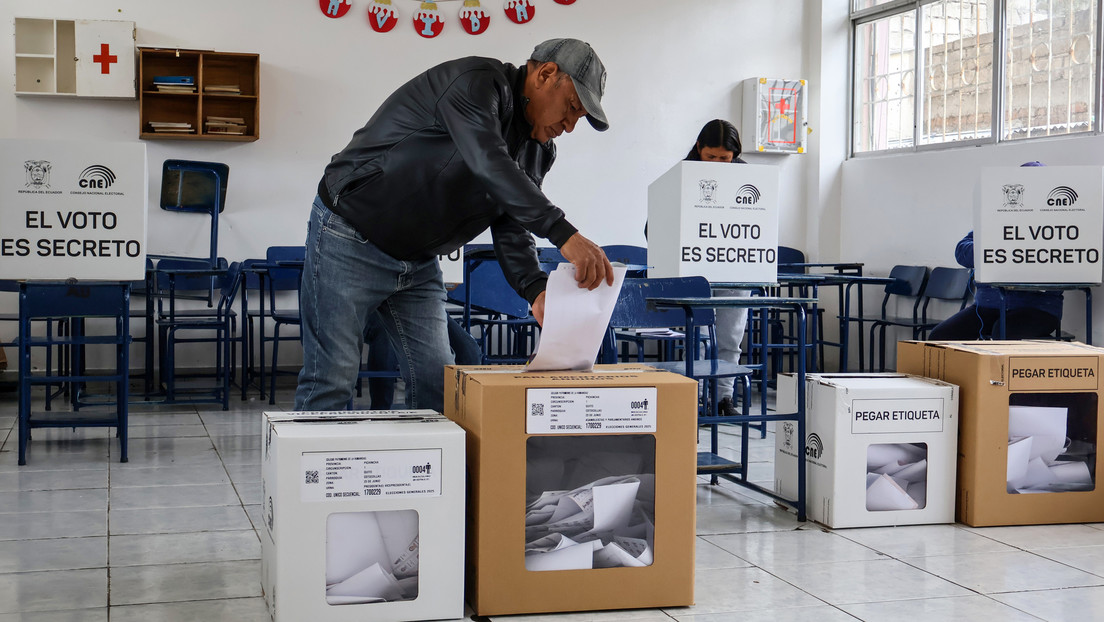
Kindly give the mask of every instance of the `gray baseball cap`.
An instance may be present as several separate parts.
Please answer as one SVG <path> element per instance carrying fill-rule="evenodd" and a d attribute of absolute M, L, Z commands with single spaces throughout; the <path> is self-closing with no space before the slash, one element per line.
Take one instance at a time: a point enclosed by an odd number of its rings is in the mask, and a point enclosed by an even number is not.
<path fill-rule="evenodd" d="M 594 129 L 601 131 L 608 130 L 609 124 L 600 102 L 604 93 L 607 71 L 591 45 L 576 39 L 562 38 L 548 40 L 538 44 L 531 55 L 531 59 L 540 62 L 553 62 L 572 79 L 581 102 L 587 113 L 587 119 Z"/>

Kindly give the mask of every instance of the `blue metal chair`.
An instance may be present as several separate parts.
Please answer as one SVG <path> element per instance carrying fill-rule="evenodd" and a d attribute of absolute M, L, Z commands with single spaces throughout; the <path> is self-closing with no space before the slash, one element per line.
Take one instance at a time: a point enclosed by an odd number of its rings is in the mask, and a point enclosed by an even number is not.
<path fill-rule="evenodd" d="M 58 427 L 115 427 L 120 441 L 120 461 L 127 462 L 127 428 L 128 400 L 130 283 L 22 282 L 20 286 L 19 323 L 19 397 L 18 464 L 24 465 L 33 428 Z M 114 413 L 102 416 L 79 412 L 80 403 L 74 404 L 74 412 L 35 416 L 31 410 L 31 393 L 34 386 L 45 386 L 49 393 L 50 385 L 62 383 L 74 385 L 93 381 L 114 383 L 115 387 Z M 116 363 L 114 373 L 95 375 L 85 373 L 81 364 L 86 348 L 94 346 L 114 346 Z M 71 352 L 71 364 L 55 371 L 47 370 L 40 374 L 33 373 L 31 366 L 32 351 L 37 348 L 49 348 L 60 346 Z M 31 333 L 32 321 L 69 319 L 74 330 L 65 335 L 37 337 Z M 94 317 L 113 318 L 115 323 L 114 335 L 86 335 L 81 320 Z"/>
<path fill-rule="evenodd" d="M 274 405 L 277 376 L 282 373 L 298 373 L 296 372 L 281 372 L 278 367 L 279 355 L 279 346 L 282 341 L 300 341 L 300 335 L 281 335 L 281 328 L 285 326 L 300 326 L 301 322 L 298 304 L 292 307 L 278 305 L 278 294 L 282 292 L 299 292 L 302 270 L 302 263 L 305 259 L 305 246 L 272 246 L 267 249 L 266 256 L 267 269 L 264 278 L 269 304 L 267 315 L 273 322 L 272 338 L 265 338 L 262 319 L 260 346 L 263 366 L 263 352 L 266 340 L 272 342 L 269 403 Z"/>
<path fill-rule="evenodd" d="M 965 307 L 970 294 L 971 270 L 964 268 L 937 267 L 932 270 L 921 295 L 914 306 L 912 316 L 889 316 L 872 322 L 870 330 L 870 358 L 872 368 L 874 364 L 874 333 L 879 330 L 879 370 L 885 371 L 885 359 L 886 333 L 888 328 L 900 328 L 911 329 L 911 339 L 924 339 L 927 333 L 938 324 L 940 320 L 928 317 L 929 304 L 934 300 L 958 303 L 957 312 Z M 920 310 L 917 315 L 917 304 Z"/>
<path fill-rule="evenodd" d="M 626 265 L 627 266 L 647 266 L 648 259 L 647 254 L 647 248 L 638 246 L 628 245 L 607 245 L 602 247 L 609 261 Z M 647 269 L 639 269 L 626 271 L 626 278 L 642 278 L 647 276 Z"/>
<path fill-rule="evenodd" d="M 480 345 L 483 364 L 508 363 L 516 364 L 526 362 L 534 347 L 539 328 L 535 320 L 530 313 L 528 302 L 519 296 L 509 284 L 489 245 L 470 245 L 466 248 L 464 284 L 448 292 L 448 300 L 464 308 L 464 319 L 460 324 L 475 336 Z"/>
<path fill-rule="evenodd" d="M 162 377 L 167 402 L 190 401 L 220 402 L 224 410 L 228 409 L 229 389 L 234 366 L 233 348 L 237 314 L 232 307 L 241 284 L 241 263 L 235 262 L 225 269 L 213 268 L 191 268 L 179 266 L 162 267 L 163 261 L 158 266 L 159 276 L 168 280 L 168 291 L 162 291 L 157 320 L 161 346 Z M 214 343 L 216 347 L 214 384 L 195 387 L 178 386 L 177 379 L 184 376 L 176 371 L 176 346 L 183 343 L 202 343 Z M 217 287 L 219 295 L 217 305 L 208 309 L 177 309 L 179 291 L 203 291 L 212 284 Z M 195 332 L 204 333 L 198 337 L 183 337 L 182 335 Z"/>
<path fill-rule="evenodd" d="M 221 163 L 170 159 L 163 163 L 160 205 L 163 210 L 191 213 L 208 213 L 211 217 L 210 244 L 209 258 L 213 266 L 218 256 L 218 223 L 219 215 L 225 208 L 228 173 L 228 165 Z"/>
<path fill-rule="evenodd" d="M 840 315 L 841 323 L 856 324 L 860 334 L 866 326 L 879 321 L 884 321 L 890 317 L 891 310 L 890 303 L 899 299 L 903 300 L 914 299 L 913 306 L 915 317 L 928 277 L 929 271 L 926 266 L 919 266 L 897 265 L 891 269 L 889 276 L 893 280 L 884 286 L 884 294 L 879 315 Z M 860 371 L 865 369 L 863 358 L 865 353 L 860 349 Z M 870 360 L 871 368 L 874 364 L 874 360 Z"/>

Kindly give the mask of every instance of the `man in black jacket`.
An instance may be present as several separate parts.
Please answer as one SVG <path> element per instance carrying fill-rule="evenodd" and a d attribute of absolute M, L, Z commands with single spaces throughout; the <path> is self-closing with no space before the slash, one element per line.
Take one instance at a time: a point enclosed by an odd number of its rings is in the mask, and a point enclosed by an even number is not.
<path fill-rule="evenodd" d="M 553 140 L 585 117 L 600 132 L 609 127 L 600 103 L 606 80 L 605 68 L 589 44 L 573 39 L 555 39 L 539 44 L 523 68 L 480 56 L 463 58 L 433 67 L 396 90 L 324 170 L 308 228 L 307 251 L 300 297 L 304 358 L 296 395 L 295 410 L 341 410 L 349 400 L 358 373 L 365 324 L 372 313 L 378 313 L 399 358 L 410 408 L 443 409 L 443 366 L 453 362 L 446 329 L 445 294 L 437 256 L 455 251 L 490 226 L 497 257 L 512 287 L 531 304 L 536 321 L 543 322 L 545 275 L 539 268 L 532 233 L 551 241 L 576 268 L 580 287 L 596 288 L 602 281 L 613 284 L 612 269 L 600 247 L 581 235 L 539 189 L 556 156 Z"/>

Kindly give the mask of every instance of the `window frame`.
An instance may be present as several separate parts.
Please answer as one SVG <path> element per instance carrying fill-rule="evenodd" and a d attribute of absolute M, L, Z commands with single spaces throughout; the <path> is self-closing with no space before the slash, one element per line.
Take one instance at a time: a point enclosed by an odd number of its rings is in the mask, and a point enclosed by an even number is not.
<path fill-rule="evenodd" d="M 847 135 L 849 159 L 892 154 L 915 153 L 1029 141 L 1063 140 L 1104 134 L 1104 114 L 1100 114 L 1104 100 L 1104 47 L 1104 0 L 1096 0 L 1096 9 L 1093 98 L 1094 118 L 1089 131 L 1051 136 L 1005 139 L 1004 96 L 1006 72 L 1005 47 L 1007 33 L 1006 6 L 1007 0 L 993 0 L 993 64 L 990 137 L 922 144 L 923 116 L 926 110 L 923 83 L 926 67 L 922 44 L 923 38 L 923 7 L 940 0 L 894 0 L 876 6 L 850 12 L 849 47 L 847 77 L 848 93 L 847 98 L 848 114 Z M 857 67 L 856 51 L 858 29 L 868 23 L 906 13 L 915 10 L 913 113 L 913 145 L 906 147 L 860 151 L 856 150 L 856 105 Z M 848 0 L 853 6 L 855 0 Z"/>

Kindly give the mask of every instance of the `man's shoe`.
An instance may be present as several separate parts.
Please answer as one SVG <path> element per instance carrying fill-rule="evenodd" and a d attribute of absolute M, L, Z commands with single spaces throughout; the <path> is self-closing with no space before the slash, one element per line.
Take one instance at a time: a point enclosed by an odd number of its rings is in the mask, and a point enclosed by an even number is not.
<path fill-rule="evenodd" d="M 734 404 L 731 397 L 723 397 L 718 404 L 718 414 L 725 417 L 738 416 L 741 414 L 737 409 Z"/>

